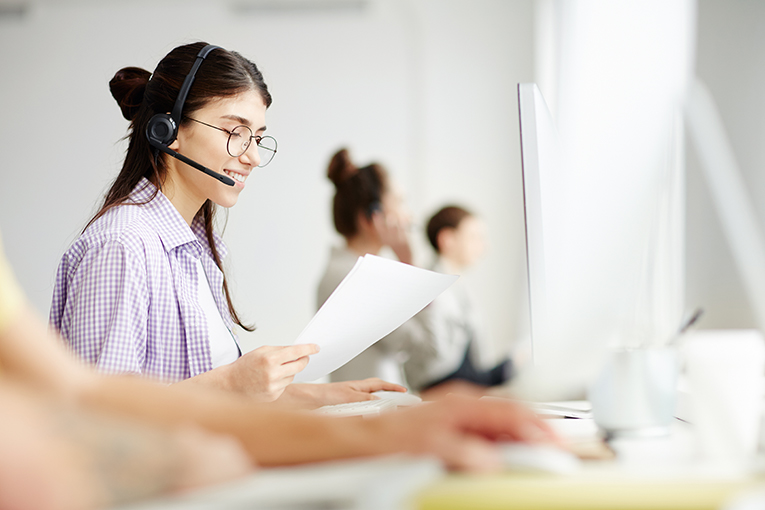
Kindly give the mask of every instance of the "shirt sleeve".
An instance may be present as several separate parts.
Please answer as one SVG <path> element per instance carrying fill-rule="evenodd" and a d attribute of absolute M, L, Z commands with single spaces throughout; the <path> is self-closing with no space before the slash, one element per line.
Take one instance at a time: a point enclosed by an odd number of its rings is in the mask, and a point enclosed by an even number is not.
<path fill-rule="evenodd" d="M 6 260 L 2 244 L 2 239 L 0 239 L 0 334 L 8 326 L 22 305 L 23 299 L 23 295 Z"/>
<path fill-rule="evenodd" d="M 146 284 L 145 258 L 140 257 L 119 241 L 108 241 L 102 245 L 89 248 L 76 268 L 67 268 L 63 262 L 58 271 L 69 271 L 68 275 L 59 274 L 56 280 L 67 280 L 62 313 L 56 325 L 72 350 L 82 359 L 96 366 L 99 371 L 107 373 L 142 373 L 145 367 L 149 297 Z"/>

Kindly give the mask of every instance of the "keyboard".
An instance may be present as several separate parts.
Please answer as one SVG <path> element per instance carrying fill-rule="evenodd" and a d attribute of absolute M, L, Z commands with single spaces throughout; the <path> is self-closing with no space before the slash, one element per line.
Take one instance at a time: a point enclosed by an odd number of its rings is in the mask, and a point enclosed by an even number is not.
<path fill-rule="evenodd" d="M 377 416 L 384 412 L 394 410 L 398 407 L 393 400 L 387 399 L 379 399 L 377 400 L 372 400 L 329 405 L 318 408 L 315 412 L 326 415 L 342 417 L 347 416 L 359 416 L 368 417 Z"/>
<path fill-rule="evenodd" d="M 390 391 L 380 391 L 372 393 L 380 398 L 366 401 L 337 404 L 324 406 L 316 410 L 317 413 L 333 416 L 365 416 L 367 417 L 376 416 L 384 412 L 394 410 L 398 407 L 417 405 L 422 402 L 421 398 L 410 393 L 405 393 Z"/>

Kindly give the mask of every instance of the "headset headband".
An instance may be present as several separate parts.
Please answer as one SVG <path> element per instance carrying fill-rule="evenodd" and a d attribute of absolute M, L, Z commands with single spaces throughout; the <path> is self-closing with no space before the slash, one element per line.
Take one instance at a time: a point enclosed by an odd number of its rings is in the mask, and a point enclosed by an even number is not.
<path fill-rule="evenodd" d="M 200 50 L 192 67 L 185 79 L 182 85 L 172 111 L 172 119 L 174 120 L 176 127 L 180 125 L 183 107 L 190 89 L 194 81 L 197 72 L 201 64 L 212 50 L 220 48 L 219 46 L 211 45 L 208 44 Z"/>

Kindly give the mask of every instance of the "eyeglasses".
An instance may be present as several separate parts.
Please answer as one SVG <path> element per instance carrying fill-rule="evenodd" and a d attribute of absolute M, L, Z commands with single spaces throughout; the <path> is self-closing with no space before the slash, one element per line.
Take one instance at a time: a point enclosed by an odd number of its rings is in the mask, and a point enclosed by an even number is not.
<path fill-rule="evenodd" d="M 233 157 L 237 158 L 243 155 L 248 149 L 254 139 L 258 148 L 260 163 L 257 167 L 264 167 L 271 162 L 277 151 L 277 142 L 272 136 L 256 136 L 248 126 L 240 125 L 230 130 L 222 128 L 191 118 L 188 119 L 198 123 L 224 132 L 228 134 L 227 149 L 228 153 Z"/>

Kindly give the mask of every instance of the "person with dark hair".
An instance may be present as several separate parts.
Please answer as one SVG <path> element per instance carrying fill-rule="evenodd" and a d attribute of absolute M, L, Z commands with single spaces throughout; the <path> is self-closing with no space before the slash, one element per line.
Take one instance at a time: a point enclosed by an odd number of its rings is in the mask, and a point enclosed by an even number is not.
<path fill-rule="evenodd" d="M 233 330 L 235 325 L 251 331 L 233 306 L 222 262 L 227 250 L 214 230 L 216 208 L 234 206 L 252 171 L 267 164 L 276 152 L 276 141 L 266 134 L 265 114 L 273 99 L 257 66 L 236 52 L 199 42 L 176 47 L 160 61 L 153 73 L 134 67 L 122 68 L 110 82 L 110 89 L 125 118 L 130 121 L 129 144 L 122 169 L 106 195 L 103 206 L 64 255 L 58 269 L 49 320 L 78 355 L 104 372 L 143 374 L 171 384 L 184 380 L 242 392 L 258 400 L 290 402 L 312 406 L 373 399 L 373 391 L 406 389 L 377 379 L 321 385 L 289 384 L 317 350 L 316 345 L 264 346 L 242 355 Z"/>
<path fill-rule="evenodd" d="M 491 345 L 482 316 L 465 281 L 461 278 L 434 300 L 429 307 L 428 319 L 435 344 L 434 354 L 416 357 L 409 361 L 412 366 L 410 384 L 427 395 L 434 392 L 455 391 L 481 393 L 485 388 L 502 384 L 508 381 L 512 374 L 512 363 L 508 358 L 496 366 L 492 366 Z M 429 219 L 426 228 L 427 237 L 435 251 L 436 257 L 431 269 L 440 272 L 461 275 L 481 257 L 485 250 L 485 226 L 479 218 L 463 207 L 452 205 L 442 208 Z"/>
<path fill-rule="evenodd" d="M 344 148 L 337 151 L 330 160 L 327 175 L 335 187 L 332 209 L 334 225 L 337 231 L 344 239 L 344 246 L 332 248 L 328 263 L 317 290 L 317 309 L 322 305 L 352 268 L 359 257 L 368 254 L 377 255 L 387 246 L 401 262 L 412 263 L 412 254 L 408 237 L 410 219 L 400 194 L 391 181 L 384 167 L 376 162 L 359 168 L 352 162 L 348 150 Z M 331 381 L 342 381 L 374 376 L 406 385 L 407 359 L 414 350 L 430 350 L 430 334 L 420 317 L 428 313 L 426 309 L 419 314 L 367 349 L 347 364 L 330 374 Z"/>

